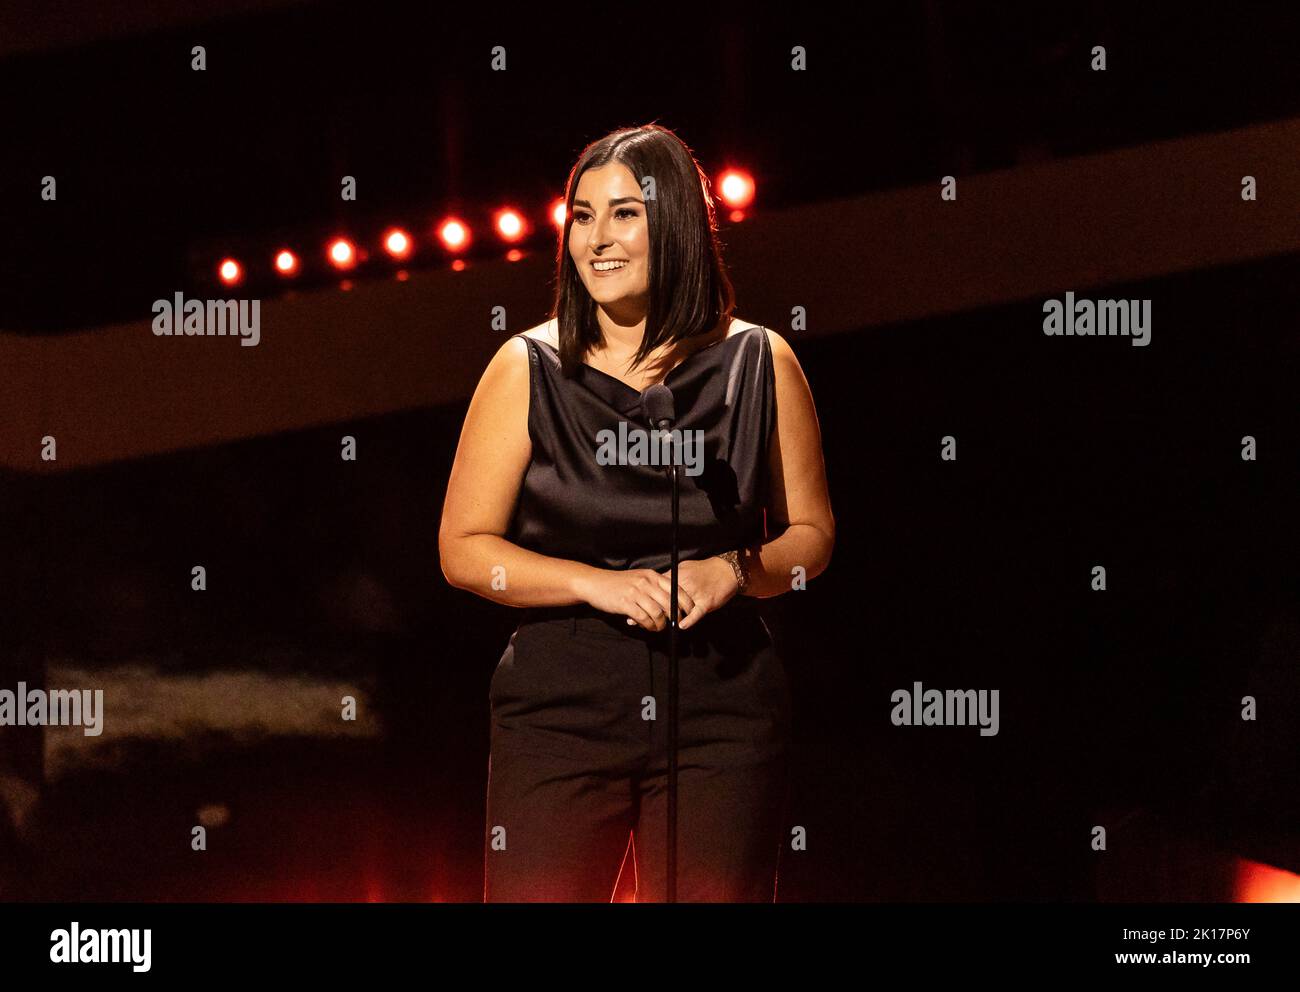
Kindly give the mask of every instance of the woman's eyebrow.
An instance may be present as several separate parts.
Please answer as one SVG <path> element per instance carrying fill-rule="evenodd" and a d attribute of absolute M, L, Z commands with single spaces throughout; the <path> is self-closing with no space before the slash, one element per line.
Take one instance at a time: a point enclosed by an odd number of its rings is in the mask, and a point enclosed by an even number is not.
<path fill-rule="evenodd" d="M 640 198 L 632 196 L 617 198 L 613 198 L 608 201 L 608 206 L 614 206 L 625 202 L 644 203 Z M 574 206 L 582 206 L 590 209 L 591 205 L 588 201 L 575 199 Z"/>

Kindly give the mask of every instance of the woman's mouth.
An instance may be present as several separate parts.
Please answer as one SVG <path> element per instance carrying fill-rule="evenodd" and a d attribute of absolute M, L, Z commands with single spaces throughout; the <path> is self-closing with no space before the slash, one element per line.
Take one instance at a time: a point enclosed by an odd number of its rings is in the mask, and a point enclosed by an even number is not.
<path fill-rule="evenodd" d="M 625 260 L 615 260 L 613 261 L 601 261 L 592 263 L 592 270 L 595 275 L 599 277 L 605 277 L 617 274 L 627 267 L 629 263 Z"/>

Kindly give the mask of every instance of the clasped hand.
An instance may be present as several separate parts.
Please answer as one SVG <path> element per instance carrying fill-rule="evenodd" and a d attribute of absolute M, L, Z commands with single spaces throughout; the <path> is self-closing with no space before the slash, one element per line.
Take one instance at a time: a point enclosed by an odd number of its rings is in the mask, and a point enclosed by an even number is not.
<path fill-rule="evenodd" d="M 639 625 L 647 630 L 658 631 L 667 628 L 671 602 L 671 568 L 658 572 L 651 569 L 600 570 L 595 577 L 588 580 L 584 597 L 589 604 L 601 611 L 625 615 L 628 625 Z M 713 557 L 704 559 L 681 561 L 678 565 L 678 584 L 679 630 L 689 629 L 704 615 L 721 607 L 738 592 L 738 583 L 731 565 L 723 559 Z"/>

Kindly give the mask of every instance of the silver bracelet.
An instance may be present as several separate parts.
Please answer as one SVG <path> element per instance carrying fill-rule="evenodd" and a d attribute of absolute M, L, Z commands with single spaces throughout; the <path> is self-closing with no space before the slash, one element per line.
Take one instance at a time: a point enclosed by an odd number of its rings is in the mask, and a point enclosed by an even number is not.
<path fill-rule="evenodd" d="M 714 556 L 728 562 L 732 568 L 738 583 L 737 594 L 743 594 L 749 583 L 748 571 L 742 560 L 738 550 L 732 550 Z"/>

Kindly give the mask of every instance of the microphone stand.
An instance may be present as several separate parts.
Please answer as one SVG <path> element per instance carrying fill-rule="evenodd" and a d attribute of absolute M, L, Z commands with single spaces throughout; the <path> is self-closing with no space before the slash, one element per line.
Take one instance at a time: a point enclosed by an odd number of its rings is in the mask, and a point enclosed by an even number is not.
<path fill-rule="evenodd" d="M 679 477 L 676 451 L 670 459 L 672 524 L 670 590 L 670 632 L 668 682 L 668 741 L 667 856 L 667 903 L 676 903 L 677 861 L 677 770 L 678 688 L 678 583 Z M 671 446 L 671 432 L 667 435 Z"/>
<path fill-rule="evenodd" d="M 667 737 L 668 766 L 666 876 L 666 902 L 677 902 L 677 864 L 678 720 L 679 670 L 678 666 L 679 602 L 679 453 L 670 428 L 677 419 L 671 390 L 661 382 L 648 387 L 643 396 L 642 405 L 652 427 L 662 432 L 664 446 L 669 453 L 668 462 L 671 481 L 671 549 L 669 631 L 669 657 L 667 705 L 668 732 Z"/>

